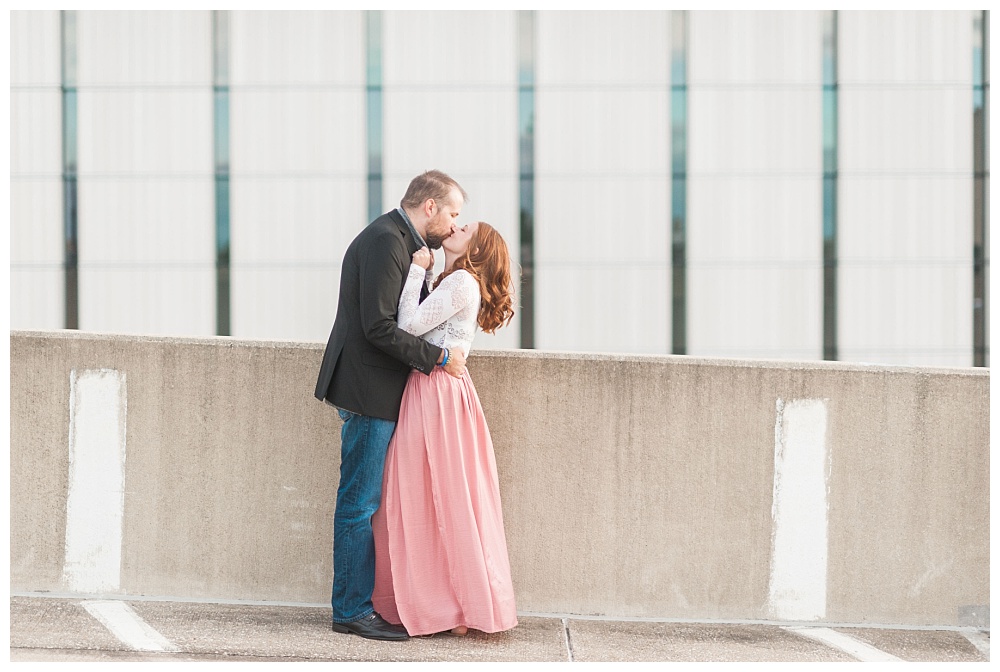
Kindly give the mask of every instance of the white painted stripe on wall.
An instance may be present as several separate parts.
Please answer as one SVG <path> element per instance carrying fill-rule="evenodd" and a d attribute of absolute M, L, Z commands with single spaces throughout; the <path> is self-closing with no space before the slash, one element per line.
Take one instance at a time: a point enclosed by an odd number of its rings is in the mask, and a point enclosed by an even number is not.
<path fill-rule="evenodd" d="M 127 399 L 125 374 L 114 370 L 102 369 L 70 373 L 69 428 L 69 469 L 63 578 L 68 589 L 75 592 L 95 593 L 118 590 L 120 585 Z"/>
<path fill-rule="evenodd" d="M 176 651 L 180 649 L 150 626 L 129 607 L 126 603 L 118 601 L 86 601 L 81 604 L 90 614 L 104 625 L 113 635 L 130 648 L 141 651 Z"/>
<path fill-rule="evenodd" d="M 865 643 L 841 633 L 828 628 L 794 627 L 784 627 L 785 630 L 816 640 L 845 652 L 863 662 L 903 662 L 903 660 Z"/>
<path fill-rule="evenodd" d="M 827 480 L 829 458 L 826 443 L 827 412 L 826 399 L 787 400 L 778 399 L 776 403 L 775 446 L 772 513 L 772 550 L 769 595 L 769 607 L 773 618 L 789 621 L 810 621 L 824 618 L 826 611 L 828 548 L 828 513 Z"/>

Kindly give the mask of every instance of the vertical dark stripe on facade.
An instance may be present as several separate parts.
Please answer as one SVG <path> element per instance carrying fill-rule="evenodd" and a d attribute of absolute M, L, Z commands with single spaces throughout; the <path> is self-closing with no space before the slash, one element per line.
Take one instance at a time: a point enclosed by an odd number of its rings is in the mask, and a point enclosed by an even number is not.
<path fill-rule="evenodd" d="M 825 10 L 823 14 L 822 88 L 823 178 L 823 360 L 838 360 L 837 318 L 838 278 L 837 208 L 838 178 L 838 15 L 836 10 Z"/>
<path fill-rule="evenodd" d="M 535 348 L 534 307 L 534 229 L 535 223 L 534 188 L 535 176 L 534 133 L 535 103 L 536 13 L 532 10 L 520 10 L 518 14 L 518 105 L 520 249 L 521 279 L 519 306 L 520 310 L 520 348 Z"/>
<path fill-rule="evenodd" d="M 65 325 L 67 329 L 79 329 L 78 250 L 78 196 L 77 125 L 77 12 L 63 9 L 60 13 L 61 23 L 61 85 L 62 107 L 62 164 L 65 298 Z"/>
<path fill-rule="evenodd" d="M 383 119 L 382 112 L 383 90 L 382 67 L 382 12 L 378 10 L 369 10 L 365 12 L 366 24 L 366 103 L 367 145 L 367 175 L 368 221 L 372 221 L 383 213 Z"/>
<path fill-rule="evenodd" d="M 230 79 L 229 71 L 230 31 L 229 11 L 214 10 L 212 14 L 213 28 L 213 91 L 214 179 L 216 246 L 216 329 L 217 335 L 231 335 L 230 282 L 230 163 L 229 130 Z"/>
<path fill-rule="evenodd" d="M 671 18 L 670 97 L 671 131 L 671 250 L 672 288 L 671 319 L 672 329 L 671 350 L 673 354 L 687 354 L 686 303 L 686 278 L 687 156 L 688 112 L 687 58 L 688 54 L 688 12 L 684 10 L 673 10 Z"/>
<path fill-rule="evenodd" d="M 973 157 L 974 164 L 973 255 L 974 262 L 973 276 L 973 366 L 989 367 L 989 352 L 987 334 L 988 299 L 986 290 L 989 259 L 988 254 L 987 225 L 989 169 L 988 162 L 988 98 L 989 82 L 988 63 L 989 11 L 975 12 L 973 39 Z"/>

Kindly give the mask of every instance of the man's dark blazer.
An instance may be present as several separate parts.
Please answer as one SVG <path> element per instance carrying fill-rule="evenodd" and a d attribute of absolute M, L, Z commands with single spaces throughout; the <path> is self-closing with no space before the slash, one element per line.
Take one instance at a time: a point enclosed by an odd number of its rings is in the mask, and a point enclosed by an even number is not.
<path fill-rule="evenodd" d="M 315 392 L 317 399 L 327 400 L 337 407 L 363 415 L 397 421 L 404 388 L 411 368 L 431 374 L 442 349 L 400 329 L 397 324 L 398 303 L 414 253 L 419 247 L 399 211 L 393 210 L 373 220 L 350 244 L 343 259 L 337 314 L 325 352 Z M 421 296 L 427 295 L 424 287 Z"/>

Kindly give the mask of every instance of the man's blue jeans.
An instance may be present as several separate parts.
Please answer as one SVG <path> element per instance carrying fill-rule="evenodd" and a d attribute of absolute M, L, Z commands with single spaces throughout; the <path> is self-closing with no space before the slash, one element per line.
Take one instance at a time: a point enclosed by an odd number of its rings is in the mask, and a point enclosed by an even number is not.
<path fill-rule="evenodd" d="M 380 505 L 382 481 L 387 450 L 396 422 L 362 415 L 338 409 L 338 413 L 343 421 L 340 479 L 335 510 L 333 552 L 334 576 L 332 594 L 333 622 L 344 623 L 365 617 L 374 611 L 371 599 L 375 580 L 375 552 L 371 518 Z"/>

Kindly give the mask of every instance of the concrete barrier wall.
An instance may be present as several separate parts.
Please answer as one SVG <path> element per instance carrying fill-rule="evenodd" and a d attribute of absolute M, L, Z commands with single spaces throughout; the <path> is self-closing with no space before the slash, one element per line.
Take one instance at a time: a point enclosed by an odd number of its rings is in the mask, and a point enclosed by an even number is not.
<path fill-rule="evenodd" d="M 988 627 L 989 611 L 989 371 L 517 351 L 474 352 L 469 364 L 494 436 L 518 611 L 678 619 L 736 619 Z M 117 336 L 71 332 L 11 332 L 11 590 L 325 603 L 330 591 L 332 520 L 339 465 L 339 421 L 331 408 L 312 397 L 322 344 Z"/>

